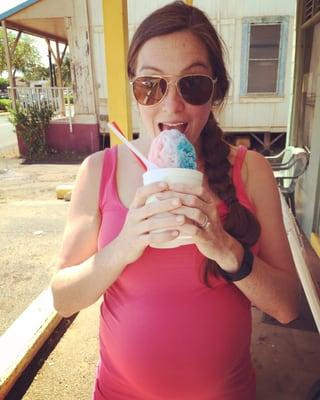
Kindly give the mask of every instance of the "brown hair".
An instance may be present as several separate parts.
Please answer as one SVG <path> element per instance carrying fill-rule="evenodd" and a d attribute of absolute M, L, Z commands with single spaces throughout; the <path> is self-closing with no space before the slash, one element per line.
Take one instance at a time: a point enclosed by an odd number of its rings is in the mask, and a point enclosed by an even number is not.
<path fill-rule="evenodd" d="M 186 4 L 182 1 L 176 1 L 153 12 L 140 24 L 133 37 L 128 51 L 128 75 L 131 80 L 134 76 L 138 53 L 142 46 L 151 38 L 184 30 L 190 31 L 202 41 L 206 46 L 214 75 L 218 79 L 214 89 L 213 104 L 220 106 L 225 100 L 229 87 L 229 80 L 224 61 L 224 47 L 223 42 L 205 14 L 197 8 Z M 245 207 L 238 202 L 235 189 L 230 172 L 232 167 L 228 159 L 230 147 L 223 139 L 223 132 L 211 112 L 208 120 L 201 134 L 201 148 L 205 171 L 210 188 L 222 200 L 229 206 L 229 212 L 223 222 L 224 229 L 243 244 L 252 245 L 256 242 L 260 234 L 260 225 L 254 215 Z M 207 260 L 204 276 L 208 284 L 208 274 L 218 272 L 218 266 L 213 260 Z"/>

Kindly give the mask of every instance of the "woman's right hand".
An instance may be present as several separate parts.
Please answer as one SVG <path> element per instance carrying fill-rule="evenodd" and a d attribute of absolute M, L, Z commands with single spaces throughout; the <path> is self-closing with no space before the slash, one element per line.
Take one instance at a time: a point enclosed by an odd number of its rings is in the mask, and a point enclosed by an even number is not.
<path fill-rule="evenodd" d="M 166 242 L 175 239 L 179 234 L 178 228 L 185 222 L 184 216 L 177 216 L 169 212 L 176 209 L 181 206 L 181 200 L 177 198 L 173 199 L 157 200 L 146 204 L 146 200 L 151 196 L 168 189 L 168 185 L 164 182 L 156 182 L 151 184 L 140 187 L 137 191 L 128 211 L 126 219 L 122 229 L 115 240 L 116 247 L 124 261 L 124 266 L 135 261 L 140 257 L 147 246 L 151 244 Z M 163 214 L 160 219 L 158 214 Z M 161 232 L 154 231 L 165 229 Z"/>

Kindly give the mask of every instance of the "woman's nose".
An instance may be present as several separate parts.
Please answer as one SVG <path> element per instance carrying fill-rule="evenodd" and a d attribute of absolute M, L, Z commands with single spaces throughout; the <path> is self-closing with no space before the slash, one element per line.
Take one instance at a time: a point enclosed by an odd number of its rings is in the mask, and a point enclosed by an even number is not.
<path fill-rule="evenodd" d="M 165 97 L 162 102 L 162 108 L 167 111 L 173 112 L 177 112 L 182 111 L 185 105 L 183 98 L 180 95 L 177 89 L 177 87 L 174 83 L 170 83 L 172 84 L 169 84 L 167 92 Z"/>

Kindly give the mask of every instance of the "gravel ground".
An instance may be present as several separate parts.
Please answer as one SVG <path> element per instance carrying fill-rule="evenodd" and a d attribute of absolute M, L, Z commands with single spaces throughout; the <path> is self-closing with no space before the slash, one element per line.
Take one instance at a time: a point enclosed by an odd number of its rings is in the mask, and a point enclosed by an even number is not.
<path fill-rule="evenodd" d="M 0 294 L 0 336 L 29 304 L 35 298 L 48 286 L 54 269 L 54 263 L 60 246 L 69 203 L 62 200 L 57 200 L 55 189 L 58 184 L 74 182 L 80 164 L 44 164 L 23 164 L 22 160 L 13 153 L 0 155 Z"/>

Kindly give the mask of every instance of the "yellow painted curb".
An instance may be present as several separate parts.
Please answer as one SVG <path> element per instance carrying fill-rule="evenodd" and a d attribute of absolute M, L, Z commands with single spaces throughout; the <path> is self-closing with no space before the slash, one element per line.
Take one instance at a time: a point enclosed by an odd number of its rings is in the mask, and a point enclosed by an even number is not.
<path fill-rule="evenodd" d="M 72 191 L 74 188 L 74 184 L 61 184 L 56 187 L 56 193 L 57 199 L 64 199 L 67 194 L 72 192 Z"/>
<path fill-rule="evenodd" d="M 62 317 L 54 310 L 51 291 L 49 287 L 39 295 L 7 330 L 0 338 L 0 353 L 1 357 L 0 370 L 0 399 L 3 399 L 39 350 L 62 319 Z"/>
<path fill-rule="evenodd" d="M 311 245 L 318 256 L 319 258 L 320 256 L 320 236 L 313 232 L 311 234 L 310 241 Z"/>

